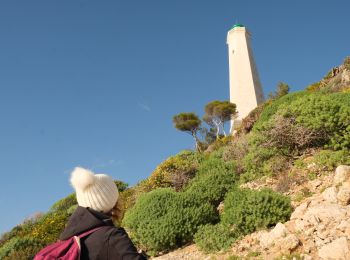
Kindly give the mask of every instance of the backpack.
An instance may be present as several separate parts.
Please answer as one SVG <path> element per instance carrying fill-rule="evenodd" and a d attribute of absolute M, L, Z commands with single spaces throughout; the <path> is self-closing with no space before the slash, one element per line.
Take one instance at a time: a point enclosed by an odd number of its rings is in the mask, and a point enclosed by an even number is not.
<path fill-rule="evenodd" d="M 102 227 L 98 227 L 85 232 L 77 236 L 74 236 L 66 240 L 60 241 L 57 242 L 49 245 L 41 250 L 34 258 L 34 260 L 79 260 L 81 251 L 80 240 L 81 239 L 87 236 L 100 229 Z"/>

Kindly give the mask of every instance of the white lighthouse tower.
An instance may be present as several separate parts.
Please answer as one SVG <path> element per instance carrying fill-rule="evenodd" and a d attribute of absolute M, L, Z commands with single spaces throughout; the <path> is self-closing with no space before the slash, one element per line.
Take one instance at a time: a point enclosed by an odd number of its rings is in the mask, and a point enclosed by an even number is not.
<path fill-rule="evenodd" d="M 231 121 L 231 132 L 239 126 L 243 118 L 247 116 L 251 111 L 264 101 L 263 93 L 252 50 L 250 40 L 251 35 L 245 27 L 241 24 L 236 24 L 228 31 L 227 40 L 229 56 L 229 68 L 230 90 L 230 102 L 236 104 L 238 113 L 238 117 Z"/>

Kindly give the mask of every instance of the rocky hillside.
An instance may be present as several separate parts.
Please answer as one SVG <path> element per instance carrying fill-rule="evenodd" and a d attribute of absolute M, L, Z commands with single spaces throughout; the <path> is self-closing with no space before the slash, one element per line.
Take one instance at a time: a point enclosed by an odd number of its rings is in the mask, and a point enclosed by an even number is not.
<path fill-rule="evenodd" d="M 324 172 L 317 178 L 313 180 L 309 180 L 300 185 L 294 186 L 288 193 L 293 199 L 294 210 L 289 221 L 284 223 L 280 223 L 268 230 L 261 230 L 245 236 L 225 252 L 213 254 L 204 254 L 196 245 L 191 245 L 165 255 L 153 259 L 159 260 L 200 259 L 297 259 L 349 259 L 350 253 L 350 166 L 341 165 L 337 167 L 336 172 Z M 255 189 L 259 189 L 265 186 L 269 186 L 277 189 L 278 183 L 273 179 L 268 179 L 248 183 L 244 185 Z M 307 166 L 311 168 L 315 166 L 311 164 Z"/>
<path fill-rule="evenodd" d="M 124 226 L 137 247 L 157 259 L 350 259 L 350 166 L 350 140 L 350 57 L 341 65 L 332 69 L 324 79 L 307 87 L 306 90 L 292 93 L 279 93 L 260 106 L 244 119 L 240 130 L 233 136 L 208 139 L 205 151 L 183 151 L 167 159 L 158 166 L 147 179 L 130 188 L 125 183 L 117 181 L 125 215 L 123 221 L 115 224 Z M 0 260 L 31 259 L 39 249 L 56 240 L 77 205 L 74 193 L 54 204 L 47 213 L 36 215 L 1 236 L 0 243 Z"/>

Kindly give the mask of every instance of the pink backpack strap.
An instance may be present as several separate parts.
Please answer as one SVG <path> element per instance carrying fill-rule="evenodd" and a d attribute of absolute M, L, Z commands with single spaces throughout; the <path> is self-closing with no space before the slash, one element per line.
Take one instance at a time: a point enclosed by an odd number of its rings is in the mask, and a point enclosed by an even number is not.
<path fill-rule="evenodd" d="M 96 228 L 95 228 L 87 231 L 77 236 L 77 237 L 81 238 L 80 239 L 85 237 L 102 228 L 106 226 L 101 226 Z"/>

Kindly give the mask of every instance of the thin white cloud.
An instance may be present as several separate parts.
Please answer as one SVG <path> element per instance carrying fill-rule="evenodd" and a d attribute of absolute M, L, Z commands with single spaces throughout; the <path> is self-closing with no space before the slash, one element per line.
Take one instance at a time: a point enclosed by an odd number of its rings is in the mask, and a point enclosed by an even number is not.
<path fill-rule="evenodd" d="M 137 102 L 139 103 L 137 103 L 140 108 L 145 111 L 150 112 L 151 112 L 151 108 L 148 103 L 149 103 L 144 97 L 140 97 L 140 101 Z"/>
<path fill-rule="evenodd" d="M 122 161 L 120 160 L 111 159 L 106 161 L 101 161 L 99 162 L 94 164 L 91 168 L 92 169 L 100 168 L 104 168 L 112 165 L 121 165 L 122 163 Z"/>
<path fill-rule="evenodd" d="M 110 159 L 105 161 L 99 160 L 98 160 L 90 166 L 88 164 L 87 166 L 81 165 L 76 165 L 80 167 L 86 168 L 93 171 L 99 171 L 99 169 L 102 169 L 112 165 L 117 166 L 118 166 L 124 163 L 122 162 L 124 161 L 120 160 Z M 74 169 L 66 169 L 68 170 L 64 170 L 65 175 L 66 174 L 70 174 L 73 170 Z"/>
<path fill-rule="evenodd" d="M 140 103 L 139 101 L 138 105 L 141 109 L 146 111 L 148 112 L 152 111 L 151 110 L 150 106 L 144 103 Z"/>

